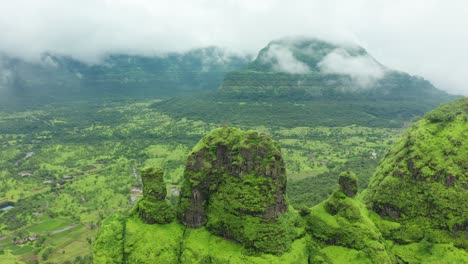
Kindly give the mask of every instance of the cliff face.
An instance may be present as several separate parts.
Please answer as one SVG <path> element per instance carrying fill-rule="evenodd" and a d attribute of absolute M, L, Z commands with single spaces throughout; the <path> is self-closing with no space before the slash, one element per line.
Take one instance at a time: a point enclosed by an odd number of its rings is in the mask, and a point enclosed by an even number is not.
<path fill-rule="evenodd" d="M 400 230 L 394 233 L 394 238 L 406 242 L 417 241 L 425 237 L 432 241 L 443 242 L 453 242 L 459 246 L 468 247 L 468 141 L 468 99 L 464 98 L 443 106 L 429 113 L 408 131 L 406 135 L 390 150 L 381 162 L 374 175 L 365 198 L 369 207 L 381 216 L 402 223 Z"/>
<path fill-rule="evenodd" d="M 213 131 L 201 140 L 194 148 L 188 159 L 184 176 L 185 180 L 180 199 L 179 218 L 181 222 L 190 227 L 200 227 L 205 225 L 212 233 L 242 242 L 258 249 L 259 247 L 252 244 L 255 239 L 250 238 L 245 226 L 252 225 L 252 232 L 265 229 L 265 233 L 270 235 L 271 231 L 277 232 L 281 227 L 277 230 L 273 230 L 273 226 L 278 224 L 276 220 L 287 210 L 287 204 L 285 200 L 286 184 L 286 175 L 284 162 L 282 158 L 279 146 L 266 135 L 251 131 L 246 132 L 233 128 L 221 128 Z"/>

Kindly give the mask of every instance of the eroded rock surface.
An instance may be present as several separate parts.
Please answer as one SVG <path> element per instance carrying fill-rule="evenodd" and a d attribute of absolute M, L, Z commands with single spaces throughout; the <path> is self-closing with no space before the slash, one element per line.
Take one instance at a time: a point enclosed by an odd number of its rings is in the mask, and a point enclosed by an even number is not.
<path fill-rule="evenodd" d="M 234 128 L 221 128 L 213 131 L 202 139 L 194 148 L 188 159 L 184 174 L 185 182 L 182 189 L 179 212 L 179 218 L 181 222 L 190 227 L 200 227 L 205 225 L 212 233 L 249 244 L 247 230 L 242 226 L 257 225 L 252 231 L 258 231 L 264 228 L 273 229 L 273 225 L 279 225 L 275 220 L 288 210 L 285 198 L 286 186 L 286 174 L 284 161 L 282 157 L 279 145 L 266 135 L 252 131 L 245 132 Z M 266 230 L 267 235 L 274 230 Z M 276 228 L 281 230 L 281 226 Z"/>

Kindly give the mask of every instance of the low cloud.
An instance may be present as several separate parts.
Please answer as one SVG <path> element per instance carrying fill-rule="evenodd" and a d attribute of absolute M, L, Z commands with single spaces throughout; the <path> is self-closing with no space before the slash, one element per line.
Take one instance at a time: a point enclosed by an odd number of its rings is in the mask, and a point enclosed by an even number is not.
<path fill-rule="evenodd" d="M 361 88 L 369 88 L 378 80 L 385 76 L 385 68 L 369 55 L 351 56 L 345 49 L 336 49 L 321 60 L 317 65 L 322 73 L 331 74 L 338 74 L 350 76 L 353 81 Z"/>
<path fill-rule="evenodd" d="M 274 71 L 287 73 L 294 74 L 304 74 L 310 72 L 310 68 L 304 63 L 296 59 L 293 54 L 289 47 L 273 44 L 271 44 L 266 54 L 262 59 L 264 63 L 272 63 L 273 65 L 272 67 Z"/>
<path fill-rule="evenodd" d="M 12 75 L 12 73 L 4 63 L 1 57 L 0 58 L 0 93 L 6 90 L 7 87 L 11 79 Z"/>
<path fill-rule="evenodd" d="M 214 48 L 208 49 L 203 49 L 199 50 L 201 58 L 202 67 L 202 71 L 206 72 L 212 70 L 213 67 L 220 66 L 227 64 L 229 64 L 234 58 L 238 58 L 238 56 L 243 56 L 247 60 L 249 57 L 244 54 L 236 53 L 228 49 L 216 48 L 212 47 Z"/>
<path fill-rule="evenodd" d="M 363 46 L 378 60 L 390 68 L 420 75 L 434 82 L 440 87 L 449 91 L 468 95 L 468 68 L 465 64 L 468 60 L 468 35 L 466 29 L 468 22 L 468 2 L 464 0 L 414 0 L 410 1 L 378 0 L 293 0 L 289 1 L 273 0 L 227 0 L 223 1 L 207 0 L 80 0 L 43 0 L 39 1 L 21 0 L 2 0 L 0 4 L 0 52 L 38 62 L 44 53 L 66 55 L 88 63 L 100 63 L 107 55 L 117 53 L 151 56 L 174 52 L 186 51 L 194 48 L 215 45 L 254 55 L 259 50 L 272 40 L 288 36 L 302 35 L 332 40 L 341 40 L 354 42 Z"/>

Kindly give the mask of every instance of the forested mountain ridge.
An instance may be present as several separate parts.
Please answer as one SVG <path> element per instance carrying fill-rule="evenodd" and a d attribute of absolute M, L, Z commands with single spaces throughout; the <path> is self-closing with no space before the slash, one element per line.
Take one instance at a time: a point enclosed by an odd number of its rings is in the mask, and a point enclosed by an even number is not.
<path fill-rule="evenodd" d="M 226 73 L 243 67 L 249 60 L 248 56 L 239 55 L 217 47 L 198 48 L 184 53 L 172 53 L 150 56 L 141 56 L 121 54 L 110 54 L 97 63 L 88 64 L 70 57 L 53 54 L 43 54 L 39 62 L 29 62 L 21 59 L 4 56 L 0 56 L 0 92 L 2 96 L 0 102 L 4 105 L 13 101 L 19 104 L 38 104 L 62 101 L 118 98 L 117 99 L 173 96 L 183 94 L 190 94 L 216 90 L 221 83 Z"/>
<path fill-rule="evenodd" d="M 292 127 L 307 123 L 314 125 L 337 126 L 354 124 L 375 127 L 402 127 L 404 123 L 416 116 L 420 116 L 436 107 L 441 103 L 458 98 L 436 88 L 430 82 L 422 78 L 387 68 L 377 61 L 362 47 L 348 44 L 338 44 L 316 39 L 286 38 L 271 42 L 259 52 L 255 59 L 242 69 L 227 73 L 217 93 L 173 98 L 155 104 L 155 109 L 178 118 L 182 117 L 213 122 L 223 122 L 250 126 L 258 124 Z"/>
<path fill-rule="evenodd" d="M 220 90 L 225 94 L 236 97 L 282 97 L 292 99 L 310 99 L 320 97 L 339 99 L 405 100 L 424 100 L 436 102 L 450 98 L 447 93 L 436 88 L 428 81 L 422 78 L 391 69 L 383 65 L 374 58 L 362 47 L 352 44 L 333 43 L 318 39 L 298 38 L 286 38 L 272 41 L 258 53 L 256 59 L 249 63 L 244 69 L 227 74 Z"/>

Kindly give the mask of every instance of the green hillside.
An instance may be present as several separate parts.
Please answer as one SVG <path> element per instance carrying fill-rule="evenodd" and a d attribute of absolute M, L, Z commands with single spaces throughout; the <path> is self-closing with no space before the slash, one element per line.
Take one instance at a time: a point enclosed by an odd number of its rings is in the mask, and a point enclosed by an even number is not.
<path fill-rule="evenodd" d="M 370 187 L 358 194 L 358 178 L 351 171 L 343 171 L 338 178 L 339 188 L 326 200 L 312 208 L 300 207 L 298 211 L 291 206 L 273 222 L 263 214 L 265 209 L 276 207 L 266 204 L 271 194 L 281 194 L 276 183 L 262 191 L 265 179 L 281 179 L 282 170 L 277 168 L 282 155 L 274 144 L 269 143 L 269 138 L 255 133 L 226 128 L 214 130 L 196 145 L 189 156 L 184 174 L 185 190 L 180 203 L 173 204 L 173 210 L 185 212 L 177 224 L 175 219 L 169 224 L 145 224 L 137 214 L 117 214 L 107 219 L 99 232 L 94 248 L 94 263 L 119 263 L 123 260 L 130 263 L 354 263 L 468 263 L 468 253 L 466 249 L 466 208 L 468 193 L 466 186 L 466 128 L 468 111 L 466 98 L 442 106 L 429 113 L 403 136 L 386 155 L 375 172 Z M 282 247 L 277 235 L 282 232 L 286 232 L 279 237 L 293 239 L 287 248 Z M 283 225 L 272 229 L 260 227 L 257 223 Z M 283 250 L 271 252 L 271 248 L 254 246 L 264 243 Z M 417 148 L 425 148 L 424 155 L 418 154 Z M 259 162 L 267 167 L 249 166 Z M 253 244 L 246 243 L 245 238 L 254 241 L 259 240 Z M 281 199 L 275 198 L 276 204 L 284 204 Z M 196 226 L 186 219 L 195 219 Z M 438 155 L 445 155 L 445 159 L 438 159 Z M 423 169 L 429 163 L 432 169 Z M 202 213 L 203 217 L 196 216 L 195 212 Z M 224 218 L 225 213 L 235 214 Z M 267 177 L 257 174 L 263 171 Z M 253 222 L 258 226 L 251 229 Z M 110 241 L 111 236 L 119 239 Z M 256 172 L 250 174 L 249 168 Z"/>
<path fill-rule="evenodd" d="M 403 243 L 408 243 L 425 239 L 432 242 L 452 244 L 468 249 L 468 173 L 468 100 L 465 98 L 450 104 L 446 104 L 427 114 L 425 118 L 416 123 L 397 144 L 393 146 L 383 159 L 378 167 L 366 193 L 367 205 L 380 215 L 385 218 L 400 222 L 402 226 L 399 231 L 392 234 L 392 238 Z"/>

